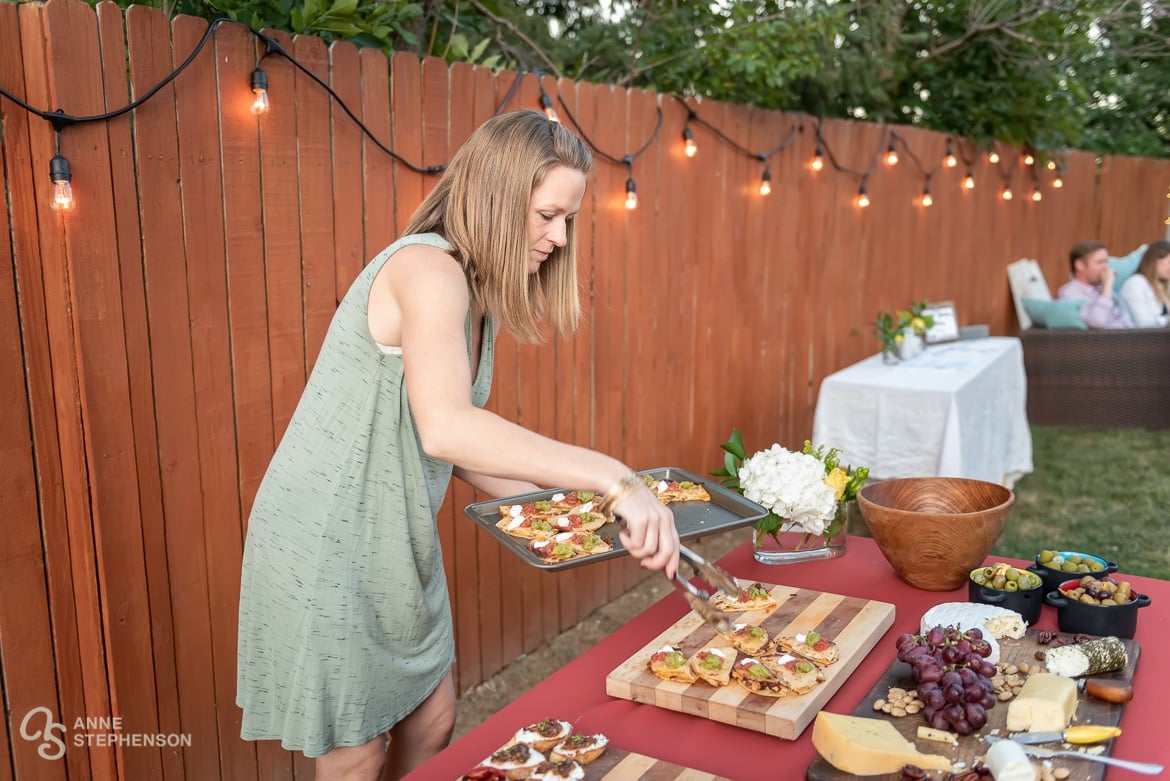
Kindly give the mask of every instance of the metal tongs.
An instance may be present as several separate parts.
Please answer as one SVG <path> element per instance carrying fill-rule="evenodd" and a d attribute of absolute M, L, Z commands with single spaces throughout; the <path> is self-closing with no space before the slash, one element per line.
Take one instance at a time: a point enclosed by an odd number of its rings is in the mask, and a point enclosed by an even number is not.
<path fill-rule="evenodd" d="M 710 603 L 712 593 L 697 587 L 684 577 L 677 571 L 674 578 L 670 579 L 675 588 L 679 590 L 695 612 L 709 625 L 721 633 L 728 634 L 733 631 L 733 627 L 725 612 Z M 719 566 L 707 560 L 681 543 L 679 547 L 680 559 L 690 565 L 694 574 L 732 598 L 737 598 L 743 593 L 737 579 Z M 615 515 L 615 521 L 622 529 L 626 529 L 626 523 L 622 517 Z"/>
<path fill-rule="evenodd" d="M 697 587 L 676 571 L 673 583 L 681 592 L 696 614 L 719 633 L 730 634 L 734 629 L 726 613 L 710 603 L 711 593 Z M 680 544 L 680 559 L 690 565 L 694 574 L 732 598 L 737 598 L 743 593 L 737 580 L 722 568 L 707 560 L 687 547 Z"/>

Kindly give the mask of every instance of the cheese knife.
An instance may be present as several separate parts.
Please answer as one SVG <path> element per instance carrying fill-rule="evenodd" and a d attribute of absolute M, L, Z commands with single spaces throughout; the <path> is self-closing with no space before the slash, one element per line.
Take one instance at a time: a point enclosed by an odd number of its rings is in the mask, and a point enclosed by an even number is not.
<path fill-rule="evenodd" d="M 1164 768 L 1161 764 L 1138 762 L 1129 760 L 1125 760 L 1103 755 L 1097 755 L 1075 750 L 1054 750 L 1028 744 L 1018 743 L 1024 752 L 1031 756 L 1042 759 L 1057 757 L 1079 758 L 1088 761 L 1119 767 L 1143 774 L 1154 775 L 1162 773 Z M 992 736 L 986 736 L 985 741 L 992 743 L 1008 739 Z"/>
<path fill-rule="evenodd" d="M 1010 735 L 1012 741 L 1027 744 L 1039 744 L 1053 742 L 1063 742 L 1072 744 L 1085 745 L 1097 743 L 1119 736 L 1121 732 L 1120 727 L 1110 727 L 1094 725 L 1075 725 L 1063 731 L 1039 732 L 1021 732 Z"/>

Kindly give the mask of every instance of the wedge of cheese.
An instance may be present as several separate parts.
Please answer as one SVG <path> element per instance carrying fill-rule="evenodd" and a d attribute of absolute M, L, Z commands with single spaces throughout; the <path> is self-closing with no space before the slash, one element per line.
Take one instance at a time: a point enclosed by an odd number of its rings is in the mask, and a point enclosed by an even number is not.
<path fill-rule="evenodd" d="M 1069 724 L 1075 712 L 1077 701 L 1076 682 L 1072 679 L 1048 673 L 1034 673 L 1029 676 L 1018 694 L 1009 704 L 1006 725 L 1011 732 L 1031 731 L 1036 732 L 1063 731 Z"/>
<path fill-rule="evenodd" d="M 921 753 L 888 722 L 876 719 L 841 715 L 821 710 L 814 721 L 812 740 L 814 746 L 825 760 L 841 771 L 860 776 L 875 775 L 898 772 L 905 764 L 912 764 L 924 769 L 951 771 L 953 765 L 945 756 Z"/>

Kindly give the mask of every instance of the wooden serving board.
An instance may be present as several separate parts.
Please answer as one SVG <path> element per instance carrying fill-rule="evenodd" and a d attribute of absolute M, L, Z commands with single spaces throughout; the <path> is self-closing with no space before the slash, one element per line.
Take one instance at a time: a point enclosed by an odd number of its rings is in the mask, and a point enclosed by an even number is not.
<path fill-rule="evenodd" d="M 606 694 L 750 729 L 785 739 L 796 739 L 893 623 L 895 607 L 888 603 L 780 585 L 764 584 L 779 604 L 774 610 L 728 613 L 732 622 L 763 626 L 771 637 L 816 631 L 838 644 L 840 660 L 824 669 L 826 680 L 808 694 L 777 699 L 749 692 L 734 681 L 718 688 L 703 682 L 692 684 L 663 681 L 649 671 L 649 656 L 668 643 L 689 657 L 704 647 L 728 648 L 732 659 L 736 653 L 729 642 L 692 611 L 623 662 L 606 677 Z"/>
<path fill-rule="evenodd" d="M 985 755 L 990 746 L 982 737 L 988 735 L 1007 737 L 1006 721 L 1009 702 L 1001 702 L 988 711 L 988 722 L 981 730 L 969 736 L 960 736 L 956 747 L 935 741 L 917 739 L 917 727 L 927 724 L 921 714 L 902 717 L 892 717 L 873 709 L 874 701 L 885 698 L 890 687 L 913 689 L 915 685 L 909 665 L 896 660 L 896 650 L 891 642 L 888 653 L 893 663 L 851 715 L 887 720 L 921 752 L 946 756 L 953 762 L 963 762 L 968 769 Z M 1078 704 L 1072 723 L 1114 726 L 1119 724 L 1125 706 L 1096 699 L 1082 692 L 1078 697 Z M 1000 661 L 1015 664 L 1043 665 L 1035 657 L 1036 651 L 1046 648 L 1035 641 L 1036 630 L 1029 629 L 1022 639 L 998 639 L 1001 653 Z M 1045 760 L 1052 768 L 1063 767 L 1070 771 L 1069 781 L 1102 781 L 1108 768 L 1103 764 L 1074 758 L 1058 757 Z M 855 777 L 835 768 L 822 758 L 817 758 L 809 767 L 806 778 L 810 781 L 844 781 Z M 1140 645 L 1129 639 L 1122 641 L 1126 647 L 1129 662 L 1124 670 L 1096 677 L 1132 682 L 1140 651 Z M 870 776 L 875 781 L 897 781 L 899 773 Z M 1065 748 L 1061 743 L 1044 744 L 1042 748 L 1057 749 Z M 1112 741 L 1106 741 L 1103 753 L 1108 754 Z M 1038 769 L 1042 760 L 1033 757 L 1033 763 Z M 935 772 L 930 777 L 941 778 L 946 774 Z M 1068 639 L 1070 634 L 1061 632 L 1060 637 Z"/>
<path fill-rule="evenodd" d="M 648 779 L 652 781 L 733 781 L 725 777 L 688 768 L 672 763 L 625 750 L 610 744 L 600 757 L 585 766 L 585 781 L 626 781 L 630 779 Z"/>

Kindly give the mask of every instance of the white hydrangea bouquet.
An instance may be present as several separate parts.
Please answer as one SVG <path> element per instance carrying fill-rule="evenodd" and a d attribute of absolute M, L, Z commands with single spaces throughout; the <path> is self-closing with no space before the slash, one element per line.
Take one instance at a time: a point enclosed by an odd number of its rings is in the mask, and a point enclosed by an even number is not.
<path fill-rule="evenodd" d="M 711 474 L 722 478 L 720 483 L 769 509 L 768 514 L 755 523 L 755 544 L 758 549 L 768 535 L 780 545 L 779 535 L 790 532 L 804 532 L 797 550 L 815 537 L 830 543 L 843 530 L 846 518 L 845 507 L 865 484 L 869 471 L 866 467 L 841 467 L 838 448 L 813 447 L 807 439 L 801 452 L 792 452 L 776 444 L 747 458 L 740 432 L 734 428 L 729 441 L 721 445 L 724 451 L 724 467 Z"/>

